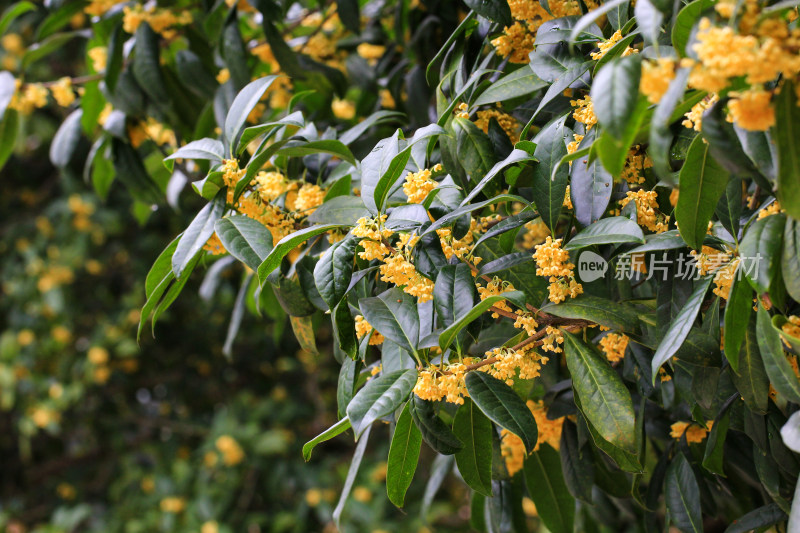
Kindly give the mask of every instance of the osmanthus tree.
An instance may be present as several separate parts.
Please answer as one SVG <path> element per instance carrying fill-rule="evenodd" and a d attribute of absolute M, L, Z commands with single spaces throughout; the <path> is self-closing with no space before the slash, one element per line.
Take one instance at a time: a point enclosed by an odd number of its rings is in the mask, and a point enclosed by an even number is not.
<path fill-rule="evenodd" d="M 116 9 L 94 0 L 99 51 L 80 106 L 57 133 L 52 153 L 64 161 L 104 108 L 86 97 L 93 91 L 112 104 L 87 166 L 97 186 L 116 174 L 144 206 L 161 194 L 158 179 L 198 177 L 191 187 L 208 202 L 156 261 L 148 277 L 140 330 L 169 307 L 199 264 L 222 270 L 235 258 L 245 271 L 226 346 L 233 350 L 238 325 L 246 308 L 281 303 L 303 348 L 316 352 L 313 315 L 328 314 L 334 334 L 333 356 L 341 364 L 337 402 L 340 421 L 305 445 L 304 456 L 328 439 L 356 437 L 356 451 L 334 519 L 340 518 L 376 421 L 390 422 L 387 497 L 399 507 L 414 476 L 427 477 L 429 498 L 453 469 L 472 490 L 471 523 L 479 531 L 524 530 L 531 503 L 550 532 L 630 528 L 740 531 L 800 528 L 800 510 L 791 511 L 800 465 L 800 385 L 796 355 L 800 354 L 800 195 L 799 91 L 800 39 L 796 2 L 725 1 L 493 2 L 344 2 L 319 8 L 315 29 L 284 39 L 307 19 L 276 26 L 272 21 L 296 16 L 303 6 L 261 2 L 212 5 L 203 29 L 216 32 L 219 46 L 211 51 L 184 13 L 148 6 Z M 11 90 L 3 128 L 45 96 L 34 83 Z M 438 454 L 430 472 L 416 472 L 423 441 Z M 402 108 L 410 118 L 392 133 L 380 133 L 399 116 L 377 106 Z M 348 58 L 343 78 L 339 47 L 358 47 L 357 66 Z M 369 35 L 393 12 L 393 34 Z M 244 54 L 248 34 L 265 35 L 266 43 L 247 45 L 259 61 Z M 362 36 L 332 46 L 331 36 L 346 30 Z M 137 125 L 159 148 L 137 146 Z M 165 151 L 167 172 L 154 165 Z"/>

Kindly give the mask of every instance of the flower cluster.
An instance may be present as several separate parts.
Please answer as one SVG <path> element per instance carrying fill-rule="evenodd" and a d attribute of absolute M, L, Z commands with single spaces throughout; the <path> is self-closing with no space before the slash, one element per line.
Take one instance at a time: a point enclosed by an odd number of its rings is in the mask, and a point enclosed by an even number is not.
<path fill-rule="evenodd" d="M 645 95 L 651 104 L 658 104 L 666 92 L 675 76 L 675 68 L 676 64 L 674 59 L 667 57 L 663 57 L 655 60 L 650 60 L 642 62 L 642 68 L 640 86 L 640 92 Z"/>
<path fill-rule="evenodd" d="M 562 239 L 553 240 L 549 235 L 543 243 L 536 246 L 533 257 L 537 265 L 536 275 L 549 277 L 549 298 L 552 303 L 560 303 L 568 297 L 574 298 L 583 293 L 582 285 L 575 280 L 574 273 L 574 265 L 569 260 L 569 252 L 561 248 Z"/>
<path fill-rule="evenodd" d="M 626 334 L 609 333 L 600 340 L 600 346 L 609 362 L 615 363 L 624 359 L 626 349 L 630 339 Z"/>
<path fill-rule="evenodd" d="M 533 350 L 517 350 L 507 347 L 501 347 L 485 352 L 486 356 L 495 360 L 491 365 L 487 365 L 487 373 L 498 379 L 506 381 L 509 385 L 513 384 L 518 371 L 520 379 L 534 379 L 540 375 L 541 364 L 547 364 L 548 358 L 541 356 Z"/>
<path fill-rule="evenodd" d="M 474 123 L 485 133 L 488 133 L 489 124 L 492 119 L 496 120 L 498 124 L 510 139 L 513 145 L 519 140 L 519 122 L 512 116 L 499 110 L 491 109 L 486 110 L 477 111 L 477 118 Z"/>
<path fill-rule="evenodd" d="M 620 206 L 624 208 L 631 201 L 635 202 L 637 218 L 637 222 L 640 226 L 656 233 L 662 233 L 668 230 L 669 217 L 657 212 L 658 208 L 658 195 L 656 191 L 650 190 L 640 189 L 636 191 L 627 191 L 626 198 L 620 199 Z"/>
<path fill-rule="evenodd" d="M 431 178 L 434 173 L 441 172 L 442 168 L 441 164 L 437 164 L 431 169 L 423 169 L 416 172 L 411 172 L 407 175 L 403 186 L 403 190 L 407 197 L 410 203 L 421 204 L 432 190 L 436 188 L 437 182 Z"/>
<path fill-rule="evenodd" d="M 360 339 L 368 335 L 372 335 L 369 338 L 369 345 L 379 345 L 384 342 L 384 338 L 381 333 L 374 331 L 374 328 L 366 321 L 362 315 L 357 315 L 355 318 L 355 329 L 357 337 Z"/>
<path fill-rule="evenodd" d="M 639 145 L 635 145 L 629 152 L 620 177 L 632 185 L 639 185 L 645 182 L 644 170 L 653 167 L 653 161 Z"/>
<path fill-rule="evenodd" d="M 685 434 L 687 443 L 701 443 L 706 437 L 713 425 L 713 421 L 708 421 L 705 428 L 690 422 L 679 421 L 671 425 L 671 429 L 670 436 L 679 441 Z"/>
<path fill-rule="evenodd" d="M 496 276 L 484 286 L 479 286 L 477 287 L 481 300 L 507 292 L 516 290 L 511 282 L 505 281 Z M 509 312 L 512 310 L 504 300 L 500 300 L 494 304 L 495 308 Z M 492 313 L 492 318 L 499 318 L 499 314 L 495 312 Z"/>
<path fill-rule="evenodd" d="M 594 111 L 593 102 L 590 95 L 586 95 L 583 99 L 571 100 L 570 103 L 575 109 L 573 113 L 573 117 L 576 121 L 584 124 L 588 132 L 597 122 L 597 118 Z"/>
<path fill-rule="evenodd" d="M 222 455 L 223 463 L 228 466 L 233 466 L 238 464 L 243 460 L 245 456 L 244 452 L 238 442 L 232 437 L 228 435 L 222 435 L 216 439 L 215 446 Z"/>
<path fill-rule="evenodd" d="M 590 53 L 593 60 L 600 60 L 613 48 L 622 40 L 622 35 L 621 30 L 617 30 L 609 39 L 602 41 L 598 43 L 598 51 Z M 638 52 L 629 46 L 627 46 L 620 56 L 625 57 Z"/>
<path fill-rule="evenodd" d="M 187 11 L 183 11 L 177 14 L 165 8 L 158 8 L 153 5 L 145 7 L 137 3 L 133 7 L 126 5 L 123 10 L 124 14 L 123 19 L 123 29 L 130 34 L 134 34 L 142 22 L 146 22 L 157 33 L 168 39 L 175 36 L 174 26 L 183 26 L 191 24 L 193 20 L 191 13 Z"/>
<path fill-rule="evenodd" d="M 431 366 L 425 369 L 420 370 L 416 384 L 413 392 L 422 399 L 430 401 L 444 401 L 459 405 L 464 403 L 463 397 L 469 397 L 464 380 L 467 370 L 467 366 L 475 360 L 471 358 L 465 358 L 462 362 L 446 365 L 443 370 L 436 366 Z"/>

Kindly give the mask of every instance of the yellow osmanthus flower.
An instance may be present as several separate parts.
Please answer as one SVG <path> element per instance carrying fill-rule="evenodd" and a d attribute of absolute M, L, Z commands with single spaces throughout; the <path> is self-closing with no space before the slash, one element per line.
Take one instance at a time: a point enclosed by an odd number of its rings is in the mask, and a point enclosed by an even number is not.
<path fill-rule="evenodd" d="M 76 495 L 76 490 L 74 486 L 66 482 L 62 482 L 57 485 L 56 491 L 61 499 L 68 500 L 73 500 Z"/>
<path fill-rule="evenodd" d="M 481 300 L 484 300 L 489 297 L 516 290 L 511 282 L 505 281 L 496 276 L 485 286 L 478 286 L 477 288 Z M 510 312 L 512 311 L 504 299 L 493 304 L 496 308 Z M 492 318 L 499 318 L 499 314 L 495 312 L 492 313 Z"/>
<path fill-rule="evenodd" d="M 290 185 L 287 179 L 281 172 L 275 171 L 263 171 L 258 173 L 255 180 L 257 185 L 257 190 L 262 200 L 268 202 L 275 200 L 290 189 Z M 293 183 L 294 189 L 297 185 Z"/>
<path fill-rule="evenodd" d="M 459 405 L 464 403 L 463 397 L 469 397 L 464 381 L 467 366 L 475 360 L 471 358 L 465 358 L 463 362 L 446 365 L 444 372 L 437 366 L 431 366 L 420 371 L 413 392 L 422 399 L 430 401 L 444 401 Z"/>
<path fill-rule="evenodd" d="M 219 533 L 219 524 L 215 521 L 207 521 L 202 524 L 201 528 L 200 533 Z"/>
<path fill-rule="evenodd" d="M 573 140 L 567 146 L 567 150 L 569 154 L 571 154 L 577 151 L 581 143 L 585 136 L 580 134 L 573 134 Z"/>
<path fill-rule="evenodd" d="M 206 251 L 213 255 L 224 255 L 227 251 L 215 231 L 212 235 L 204 245 L 202 249 Z"/>
<path fill-rule="evenodd" d="M 713 425 L 713 421 L 706 422 L 707 428 L 695 424 L 695 423 L 680 421 L 671 425 L 671 429 L 670 436 L 678 441 L 685 434 L 688 443 L 701 443 L 706 437 Z"/>
<path fill-rule="evenodd" d="M 303 215 L 307 215 L 312 213 L 324 202 L 325 191 L 315 184 L 305 184 L 299 189 L 295 203 L 295 210 L 302 212 Z"/>
<path fill-rule="evenodd" d="M 640 226 L 657 233 L 662 233 L 667 231 L 669 218 L 655 211 L 658 209 L 657 192 L 653 190 L 650 191 L 642 189 L 635 191 L 627 191 L 626 198 L 620 199 L 620 206 L 624 208 L 629 202 L 634 201 L 636 206 L 637 218 L 637 222 Z"/>
<path fill-rule="evenodd" d="M 238 442 L 232 437 L 228 435 L 222 435 L 216 439 L 215 446 L 222 455 L 223 461 L 227 466 L 233 466 L 238 464 L 243 460 L 245 456 L 244 452 Z"/>
<path fill-rule="evenodd" d="M 690 255 L 695 259 L 696 267 L 702 276 L 715 271 L 728 262 L 730 255 L 708 246 L 702 246 L 700 253 L 693 250 L 690 251 Z"/>
<path fill-rule="evenodd" d="M 523 248 L 528 249 L 532 248 L 536 245 L 541 243 L 550 235 L 550 231 L 548 227 L 541 218 L 535 220 L 527 223 L 523 226 L 527 230 L 523 237 L 523 242 L 522 244 Z"/>
<path fill-rule="evenodd" d="M 392 109 L 396 108 L 396 102 L 394 97 L 391 92 L 387 89 L 381 89 L 379 92 L 381 107 L 389 109 Z"/>
<path fill-rule="evenodd" d="M 616 44 L 622 40 L 621 30 L 617 30 L 609 39 L 598 43 L 598 51 L 590 53 L 593 60 L 598 60 L 604 57 Z M 629 46 L 628 45 L 620 56 L 624 57 L 638 52 Z"/>
<path fill-rule="evenodd" d="M 107 363 L 109 359 L 109 353 L 107 349 L 103 347 L 97 346 L 92 346 L 87 353 L 87 357 L 90 362 L 95 365 L 103 365 Z"/>
<path fill-rule="evenodd" d="M 524 329 L 529 336 L 533 336 L 536 332 L 536 328 L 538 327 L 538 323 L 532 313 L 528 312 L 525 312 L 521 310 L 517 310 L 516 313 L 518 316 L 514 323 L 514 327 L 518 329 Z"/>
<path fill-rule="evenodd" d="M 76 98 L 72 86 L 72 80 L 69 76 L 61 78 L 50 87 L 51 93 L 58 106 L 67 107 L 73 103 Z"/>
<path fill-rule="evenodd" d="M 630 339 L 626 334 L 609 333 L 600 340 L 600 346 L 609 361 L 613 363 L 624 359 L 626 349 Z"/>
<path fill-rule="evenodd" d="M 728 108 L 730 115 L 727 119 L 745 130 L 756 131 L 766 131 L 775 124 L 775 110 L 771 103 L 771 92 L 762 90 L 751 90 L 741 92 L 735 92 L 729 93 L 732 97 L 728 104 Z"/>
<path fill-rule="evenodd" d="M 89 15 L 96 16 L 101 16 L 113 7 L 118 4 L 124 3 L 125 0 L 90 0 L 90 3 L 84 8 L 84 12 Z"/>
<path fill-rule="evenodd" d="M 542 443 L 546 443 L 555 449 L 559 449 L 564 418 L 548 419 L 547 414 L 547 409 L 542 401 L 528 400 L 527 405 L 536 420 L 538 431 L 538 437 L 534 451 L 538 450 Z M 527 457 L 524 445 L 520 438 L 507 430 L 503 429 L 501 433 L 501 452 L 505 460 L 506 468 L 511 476 L 522 469 L 524 461 Z"/>
<path fill-rule="evenodd" d="M 167 38 L 174 37 L 174 32 L 169 29 L 175 26 L 184 26 L 192 23 L 193 19 L 191 13 L 186 10 L 176 14 L 168 9 L 160 8 L 153 6 L 144 7 L 140 4 L 136 4 L 132 7 L 126 5 L 123 9 L 123 29 L 129 33 L 134 34 L 142 22 L 147 22 L 154 32 L 158 33 Z"/>
<path fill-rule="evenodd" d="M 800 317 L 793 315 L 787 317 L 787 322 L 783 324 L 781 328 L 784 333 L 792 337 L 800 338 Z"/>
<path fill-rule="evenodd" d="M 519 371 L 519 379 L 534 379 L 540 375 L 541 364 L 547 364 L 548 358 L 541 356 L 533 350 L 517 350 L 507 347 L 501 347 L 485 352 L 486 358 L 496 358 L 495 362 L 480 369 L 481 371 L 485 371 L 494 377 L 501 380 L 505 380 L 507 384 L 512 385 Z"/>
<path fill-rule="evenodd" d="M 0 45 L 5 53 L 14 56 L 21 56 L 25 49 L 25 47 L 21 36 L 15 33 L 9 33 L 0 38 Z"/>
<path fill-rule="evenodd" d="M 384 337 L 371 326 L 362 315 L 357 315 L 355 318 L 355 327 L 357 338 L 361 339 L 366 335 L 371 335 L 369 342 L 370 345 L 381 345 L 384 341 Z"/>
<path fill-rule="evenodd" d="M 438 164 L 431 169 L 423 169 L 416 172 L 409 172 L 403 185 L 403 190 L 407 197 L 410 203 L 421 204 L 431 191 L 436 188 L 437 182 L 431 178 L 433 173 L 442 171 L 442 166 Z"/>
<path fill-rule="evenodd" d="M 23 115 L 29 115 L 36 109 L 45 107 L 47 103 L 48 90 L 42 84 L 36 83 L 27 84 L 21 88 L 21 82 L 17 79 L 17 91 L 9 104 L 9 107 L 16 110 Z"/>
<path fill-rule="evenodd" d="M 735 275 L 737 267 L 739 263 L 739 258 L 735 258 L 717 270 L 714 279 L 715 288 L 713 290 L 714 294 L 726 300 L 729 298 L 730 292 Z"/>
<path fill-rule="evenodd" d="M 184 511 L 186 507 L 186 500 L 181 497 L 173 497 L 167 497 L 162 499 L 159 504 L 160 508 L 163 512 L 170 513 L 180 513 Z"/>
<path fill-rule="evenodd" d="M 567 209 L 573 209 L 573 205 L 571 199 L 571 186 L 569 185 L 568 184 L 565 191 L 565 195 L 563 203 L 563 207 Z"/>
<path fill-rule="evenodd" d="M 471 247 L 474 240 L 474 232 L 479 230 L 478 223 L 474 218 L 471 222 L 470 230 L 460 239 L 453 238 L 452 229 L 448 228 L 442 228 L 435 230 L 440 239 L 440 243 L 446 258 L 449 260 L 454 256 L 459 258 L 463 258 L 471 253 Z M 478 257 L 472 257 L 473 263 L 477 264 L 482 259 Z"/>
<path fill-rule="evenodd" d="M 420 274 L 416 269 L 414 265 L 406 256 L 404 252 L 398 251 L 384 260 L 384 264 L 380 265 L 379 270 L 381 274 L 381 280 L 402 287 L 404 292 L 413 296 L 417 297 L 419 302 L 422 303 L 433 299 L 434 282 Z"/>
<path fill-rule="evenodd" d="M 557 239 L 553 240 L 549 235 L 543 243 L 536 246 L 533 258 L 536 262 L 537 266 L 536 274 L 543 277 L 556 276 L 570 276 L 575 266 L 569 262 L 569 252 L 561 248 L 562 239 Z"/>
<path fill-rule="evenodd" d="M 702 116 L 706 110 L 719 100 L 717 93 L 707 96 L 700 102 L 694 105 L 689 112 L 685 113 L 686 118 L 682 123 L 683 126 L 687 128 L 693 129 L 698 132 L 702 130 Z"/>
<path fill-rule="evenodd" d="M 576 108 L 573 114 L 573 118 L 578 122 L 585 124 L 587 131 L 593 127 L 597 122 L 597 118 L 594 112 L 593 103 L 591 98 L 588 94 L 584 99 L 572 100 L 570 101 L 571 105 Z"/>
<path fill-rule="evenodd" d="M 382 45 L 377 45 L 364 42 L 358 45 L 356 49 L 357 54 L 368 61 L 370 65 L 374 65 L 386 52 L 386 47 Z"/>
<path fill-rule="evenodd" d="M 643 62 L 640 85 L 640 92 L 645 95 L 651 104 L 658 104 L 666 92 L 675 76 L 675 59 L 664 57 L 654 61 L 652 60 Z"/>
<path fill-rule="evenodd" d="M 542 340 L 541 350 L 545 352 L 560 353 L 564 350 L 559 346 L 564 343 L 564 338 L 562 333 L 558 328 L 548 325 L 546 328 L 546 335 Z"/>
<path fill-rule="evenodd" d="M 31 409 L 29 415 L 34 424 L 39 428 L 43 428 L 53 423 L 58 423 L 61 418 L 61 414 L 49 407 L 38 406 Z"/>
<path fill-rule="evenodd" d="M 100 72 L 105 71 L 107 66 L 108 50 L 106 47 L 93 47 L 87 51 L 87 54 L 92 63 L 92 69 L 96 72 Z"/>
<path fill-rule="evenodd" d="M 643 151 L 638 144 L 629 151 L 621 176 L 624 180 L 633 185 L 641 184 L 645 182 L 644 171 L 649 168 L 653 168 L 653 160 Z"/>
<path fill-rule="evenodd" d="M 511 63 L 524 64 L 530 62 L 529 55 L 534 49 L 535 37 L 535 33 L 530 32 L 527 25 L 518 21 L 509 26 L 505 27 L 502 35 L 492 40 L 491 43 L 496 49 L 496 53 L 502 57 L 507 58 Z"/>
<path fill-rule="evenodd" d="M 341 119 L 348 120 L 355 118 L 356 110 L 355 105 L 352 101 L 335 98 L 332 103 L 331 106 L 334 116 Z"/>
<path fill-rule="evenodd" d="M 35 335 L 33 331 L 29 329 L 22 329 L 17 334 L 17 342 L 22 348 L 31 344 L 35 341 Z"/>
<path fill-rule="evenodd" d="M 494 118 L 509 138 L 514 145 L 519 141 L 519 122 L 513 116 L 495 109 L 483 110 L 477 112 L 477 116 L 475 123 L 484 133 L 488 133 L 489 123 Z"/>
<path fill-rule="evenodd" d="M 762 209 L 758 212 L 757 219 L 760 219 L 783 212 L 778 201 L 774 201 L 766 207 Z"/>
<path fill-rule="evenodd" d="M 469 119 L 468 105 L 462 101 L 457 107 L 454 112 L 458 118 Z"/>
<path fill-rule="evenodd" d="M 216 76 L 216 79 L 219 84 L 224 84 L 228 81 L 230 80 L 231 75 L 229 69 L 225 68 L 224 68 L 220 70 Z"/>

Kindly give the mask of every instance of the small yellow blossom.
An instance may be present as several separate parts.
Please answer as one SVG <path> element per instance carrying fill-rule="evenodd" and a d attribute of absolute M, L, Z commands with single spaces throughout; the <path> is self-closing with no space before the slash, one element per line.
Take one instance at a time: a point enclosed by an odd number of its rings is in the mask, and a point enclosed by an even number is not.
<path fill-rule="evenodd" d="M 631 201 L 635 202 L 637 217 L 637 223 L 642 227 L 657 233 L 662 233 L 668 229 L 668 217 L 656 212 L 658 208 L 657 192 L 653 190 L 649 191 L 644 189 L 640 189 L 636 191 L 627 191 L 626 198 L 620 199 L 620 206 L 624 208 Z"/>
<path fill-rule="evenodd" d="M 344 100 L 335 98 L 331 105 L 332 110 L 335 117 L 345 120 L 350 120 L 354 118 L 356 113 L 356 109 L 354 103 L 348 100 Z"/>
<path fill-rule="evenodd" d="M 59 106 L 66 107 L 72 104 L 75 100 L 75 94 L 72 87 L 72 81 L 70 77 L 62 77 L 54 84 L 50 88 L 53 98 Z"/>
<path fill-rule="evenodd" d="M 184 498 L 180 497 L 165 497 L 160 502 L 160 508 L 163 512 L 170 513 L 180 513 L 184 511 L 186 506 L 186 502 Z"/>
<path fill-rule="evenodd" d="M 707 428 L 688 422 L 679 421 L 671 425 L 671 431 L 670 436 L 678 441 L 685 434 L 688 443 L 701 443 L 706 437 L 714 422 L 709 420 L 706 424 Z"/>
<path fill-rule="evenodd" d="M 573 114 L 573 118 L 578 122 L 585 124 L 587 132 L 597 123 L 597 118 L 594 112 L 593 103 L 591 97 L 587 95 L 585 98 L 571 101 L 571 105 L 576 108 Z"/>
<path fill-rule="evenodd" d="M 658 104 L 666 92 L 675 76 L 675 59 L 665 57 L 652 61 L 643 61 L 640 85 L 640 92 L 645 95 L 651 104 Z"/>
<path fill-rule="evenodd" d="M 609 333 L 600 340 L 601 349 L 605 354 L 608 360 L 613 363 L 621 360 L 624 358 L 626 349 L 630 339 L 627 335 L 623 334 Z"/>
<path fill-rule="evenodd" d="M 369 342 L 370 345 L 381 345 L 384 341 L 384 337 L 371 326 L 362 315 L 357 315 L 355 318 L 355 327 L 357 338 L 361 339 L 366 335 L 371 335 Z"/>
<path fill-rule="evenodd" d="M 740 127 L 746 130 L 755 131 L 766 131 L 775 124 L 775 110 L 771 103 L 771 93 L 763 90 L 750 90 L 740 93 L 734 92 L 729 94 L 733 97 L 728 103 L 728 109 L 730 113 L 729 121 L 733 122 Z"/>
<path fill-rule="evenodd" d="M 227 466 L 233 466 L 239 464 L 244 459 L 245 455 L 241 447 L 235 439 L 228 435 L 222 435 L 216 439 L 215 446 L 222 455 L 223 461 Z"/>

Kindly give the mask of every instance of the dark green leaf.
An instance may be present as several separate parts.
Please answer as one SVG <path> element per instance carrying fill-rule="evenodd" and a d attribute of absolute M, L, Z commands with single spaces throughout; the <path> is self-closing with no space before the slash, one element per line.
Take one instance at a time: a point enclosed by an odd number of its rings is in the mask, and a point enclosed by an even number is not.
<path fill-rule="evenodd" d="M 463 448 L 464 444 L 441 419 L 436 413 L 433 402 L 426 401 L 413 394 L 412 396 L 410 410 L 415 423 L 421 432 L 423 439 L 438 453 L 444 455 L 453 455 Z"/>
<path fill-rule="evenodd" d="M 476 182 L 482 180 L 495 164 L 495 157 L 491 142 L 487 134 L 482 131 L 472 122 L 468 119 L 456 117 L 452 123 L 456 138 L 456 148 L 460 163 L 468 175 Z"/>
<path fill-rule="evenodd" d="M 232 153 L 238 142 L 239 137 L 246 122 L 248 116 L 252 110 L 259 102 L 263 94 L 278 76 L 273 75 L 260 78 L 250 83 L 246 86 L 238 93 L 231 106 L 226 117 L 223 131 L 228 147 L 228 153 Z"/>
<path fill-rule="evenodd" d="M 603 439 L 629 453 L 636 453 L 636 444 L 634 435 L 635 415 L 630 394 L 619 376 L 604 357 L 594 347 L 587 344 L 573 334 L 565 331 L 563 335 L 565 340 L 564 347 L 567 363 L 573 382 L 573 387 L 583 407 L 584 414 Z"/>
<path fill-rule="evenodd" d="M 527 458 L 524 463 L 524 474 L 529 493 L 535 505 L 539 516 L 546 527 L 553 533 L 572 533 L 574 529 L 574 522 L 575 500 L 568 491 L 561 468 L 561 461 L 558 452 L 545 443 L 541 443 L 540 449 Z"/>
<path fill-rule="evenodd" d="M 32 11 L 37 9 L 37 7 L 34 3 L 27 1 L 20 1 L 9 4 L 0 17 L 0 37 L 4 34 L 15 19 L 27 12 Z"/>
<path fill-rule="evenodd" d="M 177 278 L 181 278 L 184 270 L 188 264 L 202 248 L 215 231 L 215 224 L 221 218 L 225 208 L 225 194 L 220 192 L 215 199 L 200 210 L 183 234 L 172 257 L 172 269 Z"/>
<path fill-rule="evenodd" d="M 755 290 L 760 294 L 768 291 L 780 265 L 780 254 L 782 246 L 782 241 L 786 220 L 786 216 L 780 213 L 754 221 L 747 230 L 742 240 L 739 248 L 743 272 Z"/>
<path fill-rule="evenodd" d="M 326 201 L 319 207 L 308 218 L 308 222 L 316 224 L 335 224 L 343 226 L 354 226 L 359 218 L 365 217 L 369 216 L 369 212 L 365 206 L 361 198 L 352 196 L 337 196 Z"/>
<path fill-rule="evenodd" d="M 785 521 L 787 516 L 777 503 L 771 503 L 749 512 L 733 521 L 729 527 L 725 530 L 725 533 L 747 533 L 753 531 L 759 531 Z"/>
<path fill-rule="evenodd" d="M 510 26 L 513 22 L 510 9 L 506 2 L 499 2 L 492 0 L 464 0 L 467 6 L 478 14 L 504 26 Z"/>
<path fill-rule="evenodd" d="M 516 70 L 502 77 L 492 84 L 478 96 L 472 105 L 479 106 L 500 102 L 527 95 L 547 86 L 548 84 L 542 80 L 529 68 L 523 67 Z"/>
<path fill-rule="evenodd" d="M 342 224 L 326 224 L 324 225 L 318 225 L 303 229 L 286 236 L 276 243 L 269 255 L 261 264 L 258 269 L 258 275 L 260 283 L 263 284 L 266 279 L 280 264 L 283 258 L 294 248 L 311 238 L 334 229 L 340 228 Z"/>
<path fill-rule="evenodd" d="M 351 424 L 348 417 L 344 417 L 335 424 L 314 438 L 303 445 L 302 451 L 303 457 L 306 462 L 310 460 L 313 449 L 319 444 L 337 436 L 350 428 Z"/>
<path fill-rule="evenodd" d="M 534 167 L 532 180 L 533 200 L 542 220 L 554 234 L 562 208 L 569 179 L 569 166 L 559 164 L 562 158 L 568 154 L 565 142 L 565 136 L 572 136 L 570 130 L 564 126 L 566 116 L 555 119 L 546 125 L 537 135 L 534 139 L 536 146 L 534 156 L 538 162 Z"/>
<path fill-rule="evenodd" d="M 362 314 L 370 325 L 384 336 L 400 345 L 403 349 L 416 356 L 416 347 L 419 340 L 420 322 L 415 299 L 396 286 L 375 297 L 359 299 L 359 306 Z"/>
<path fill-rule="evenodd" d="M 616 302 L 588 294 L 585 294 L 558 304 L 548 304 L 542 307 L 541 311 L 563 318 L 576 319 L 583 319 L 594 322 L 613 330 L 635 333 L 639 331 L 639 321 L 638 312 L 628 305 L 621 302 Z"/>
<path fill-rule="evenodd" d="M 732 373 L 732 379 L 734 384 L 744 400 L 746 405 L 753 411 L 762 414 L 766 413 L 769 402 L 769 381 L 759 348 L 756 327 L 756 317 L 752 316 L 745 333 L 745 337 L 740 350 L 738 370 Z"/>
<path fill-rule="evenodd" d="M 392 438 L 387 463 L 387 493 L 390 501 L 398 507 L 403 506 L 406 493 L 414 475 L 418 462 L 421 448 L 422 436 L 419 430 L 414 423 L 410 411 L 410 402 L 408 402 L 398 418 Z"/>
<path fill-rule="evenodd" d="M 640 227 L 634 222 L 626 217 L 618 216 L 600 220 L 588 226 L 571 238 L 565 247 L 566 250 L 578 249 L 594 245 L 617 243 L 645 243 L 644 236 Z"/>
<path fill-rule="evenodd" d="M 335 308 L 345 295 L 349 287 L 352 275 L 355 250 L 359 240 L 349 235 L 344 239 L 333 244 L 322 256 L 314 268 L 314 280 L 319 293 L 331 309 Z"/>
<path fill-rule="evenodd" d="M 678 453 L 673 459 L 667 470 L 665 482 L 665 500 L 671 521 L 682 533 L 699 533 L 703 532 L 700 492 L 699 487 L 692 468 L 682 453 Z"/>
<path fill-rule="evenodd" d="M 796 301 L 800 301 L 800 223 L 787 216 L 784 231 L 783 247 L 781 261 L 781 274 L 787 291 L 792 298 Z M 0 158 L 0 168 L 2 165 L 2 158 Z"/>
<path fill-rule="evenodd" d="M 570 186 L 571 198 L 576 220 L 581 224 L 586 226 L 602 218 L 608 206 L 613 187 L 613 177 L 597 159 L 589 163 L 589 157 L 583 157 L 572 163 Z"/>
<path fill-rule="evenodd" d="M 229 253 L 255 271 L 272 250 L 272 235 L 266 227 L 254 219 L 241 215 L 236 215 L 218 220 L 215 225 L 215 230 L 225 248 Z"/>
<path fill-rule="evenodd" d="M 725 307 L 724 324 L 724 345 L 725 355 L 734 370 L 738 370 L 738 357 L 740 348 L 743 341 L 752 310 L 753 290 L 743 276 L 736 275 L 730 291 L 728 301 Z"/>
<path fill-rule="evenodd" d="M 756 337 L 758 346 L 767 376 L 777 392 L 790 402 L 800 404 L 800 383 L 786 357 L 784 352 L 780 334 L 773 326 L 769 314 L 760 304 L 757 315 Z"/>
<path fill-rule="evenodd" d="M 147 22 L 142 22 L 136 31 L 134 54 L 131 71 L 138 84 L 151 99 L 160 104 L 166 104 L 169 100 L 169 94 L 161 71 L 159 38 Z"/>
<path fill-rule="evenodd" d="M 777 162 L 778 172 L 777 195 L 782 207 L 793 218 L 800 219 L 800 110 L 797 106 L 794 86 L 791 80 L 786 80 L 775 102 L 775 109 L 776 123 L 773 129 L 773 137 L 777 145 Z"/>
<path fill-rule="evenodd" d="M 634 112 L 639 94 L 639 84 L 641 73 L 641 58 L 638 53 L 625 57 L 617 58 L 607 63 L 597 74 L 592 85 L 591 95 L 598 122 L 603 129 L 614 137 L 621 138 L 625 135 L 628 128 L 628 124 Z"/>
<path fill-rule="evenodd" d="M 681 9 L 676 18 L 672 30 L 672 45 L 681 57 L 685 57 L 691 54 L 687 51 L 686 47 L 689 42 L 693 27 L 700 18 L 703 13 L 713 7 L 715 0 L 697 0 L 686 5 Z"/>
<path fill-rule="evenodd" d="M 522 441 L 526 449 L 529 453 L 536 446 L 538 435 L 536 422 L 531 412 L 523 400 L 504 382 L 481 371 L 472 371 L 466 374 L 465 382 L 467 390 L 471 399 L 486 416 L 498 425 L 517 435 Z"/>
<path fill-rule="evenodd" d="M 696 136 L 690 146 L 685 163 L 680 172 L 680 194 L 675 211 L 675 216 L 680 228 L 680 234 L 688 245 L 696 250 L 700 250 L 716 205 L 724 192 L 729 178 L 728 172 L 718 164 L 710 154 L 708 145 L 701 136 Z"/>
<path fill-rule="evenodd" d="M 488 497 L 492 496 L 491 476 L 492 466 L 492 439 L 493 425 L 469 398 L 465 398 L 463 404 L 456 413 L 453 425 L 453 433 L 465 446 L 455 454 L 456 464 L 467 485 L 475 491 Z"/>
<path fill-rule="evenodd" d="M 708 277 L 697 284 L 688 301 L 669 327 L 658 347 L 653 357 L 651 368 L 654 385 L 660 367 L 674 355 L 681 346 L 688 335 L 694 323 L 711 282 L 712 278 Z"/>
<path fill-rule="evenodd" d="M 346 410 L 357 438 L 375 421 L 394 412 L 406 399 L 416 383 L 417 379 L 417 370 L 401 370 L 381 375 L 372 379 L 353 397 Z"/>

